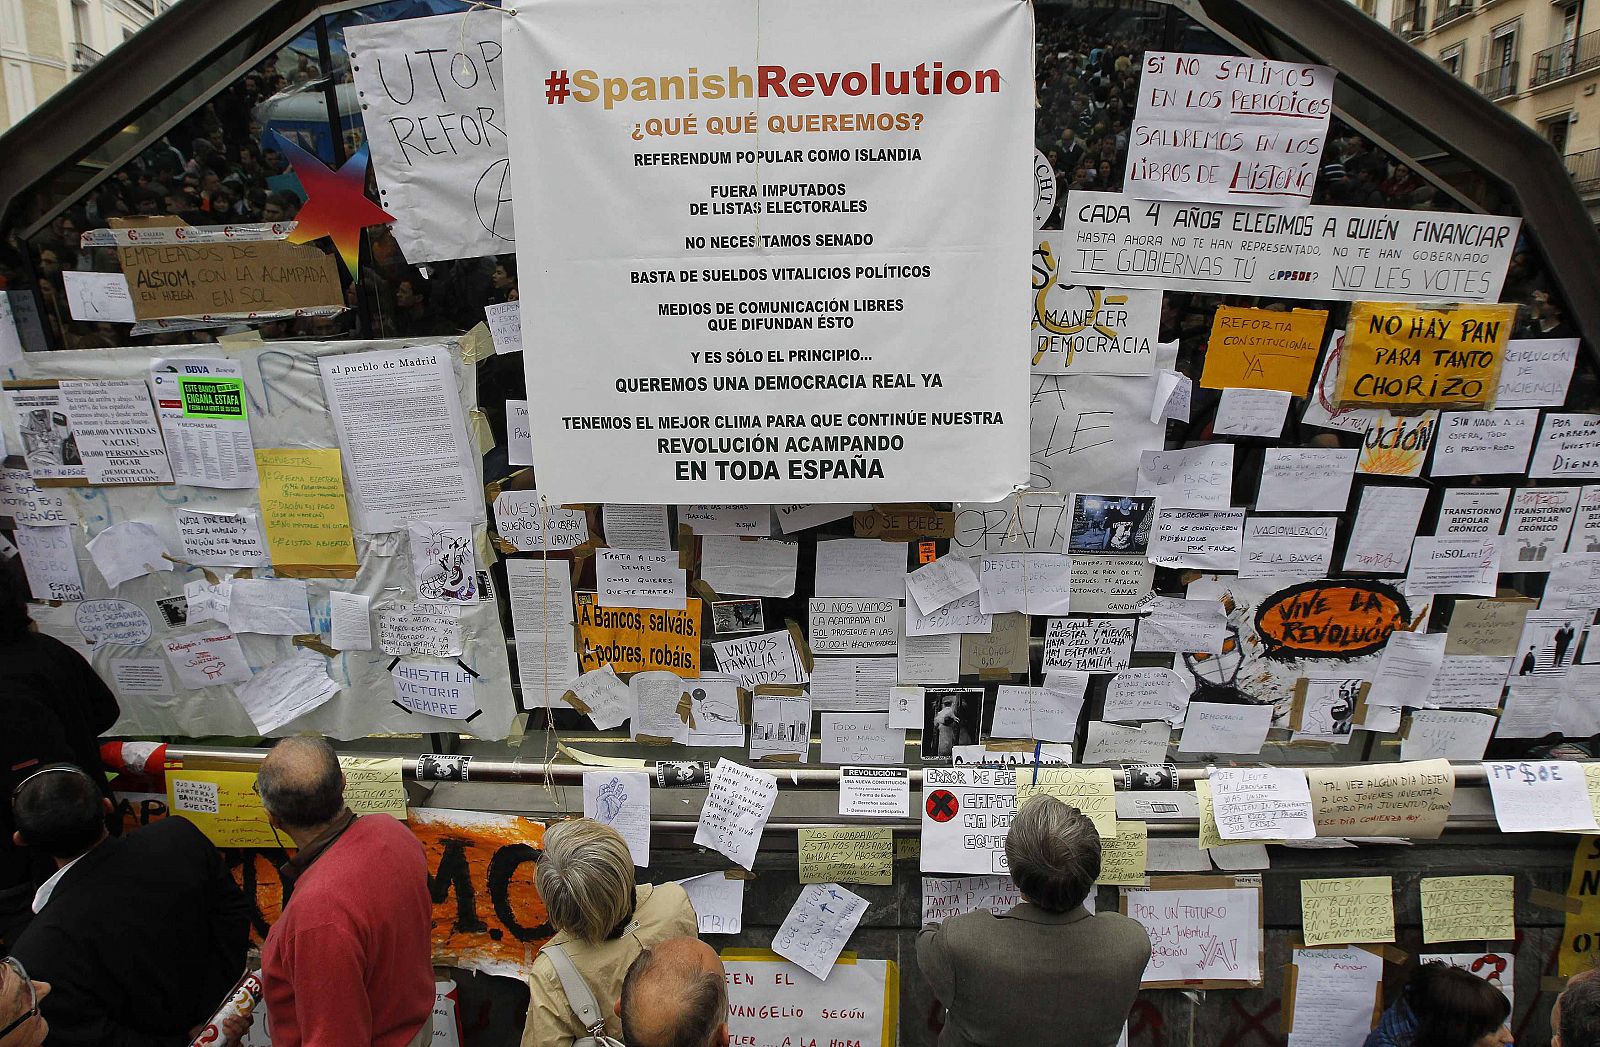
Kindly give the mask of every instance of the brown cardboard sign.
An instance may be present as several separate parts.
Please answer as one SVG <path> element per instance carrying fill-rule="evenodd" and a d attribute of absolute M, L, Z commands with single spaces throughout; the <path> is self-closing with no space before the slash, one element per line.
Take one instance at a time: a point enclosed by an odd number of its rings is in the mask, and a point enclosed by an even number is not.
<path fill-rule="evenodd" d="M 281 239 L 208 243 L 131 245 L 117 249 L 138 320 L 336 307 L 345 305 L 336 259 L 313 246 L 291 244 Z"/>

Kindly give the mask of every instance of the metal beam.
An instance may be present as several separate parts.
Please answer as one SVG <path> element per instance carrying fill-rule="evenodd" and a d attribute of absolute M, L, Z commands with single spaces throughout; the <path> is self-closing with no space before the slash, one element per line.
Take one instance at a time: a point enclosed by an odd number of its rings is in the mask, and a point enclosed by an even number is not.
<path fill-rule="evenodd" d="M 1543 137 L 1345 0 L 1188 0 L 1225 30 L 1273 57 L 1279 45 L 1263 27 L 1339 72 L 1340 77 L 1502 184 L 1515 199 L 1526 224 L 1534 233 L 1549 275 L 1564 296 L 1566 308 L 1592 354 L 1600 349 L 1600 237 L 1566 170 L 1563 159 Z"/>

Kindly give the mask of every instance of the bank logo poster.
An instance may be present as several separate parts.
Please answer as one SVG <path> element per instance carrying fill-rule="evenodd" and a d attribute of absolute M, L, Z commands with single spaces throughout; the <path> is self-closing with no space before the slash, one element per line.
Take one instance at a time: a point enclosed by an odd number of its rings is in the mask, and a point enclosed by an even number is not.
<path fill-rule="evenodd" d="M 503 35 L 513 191 L 527 236 L 518 239 L 525 341 L 532 438 L 542 492 L 556 502 L 755 503 L 1001 499 L 1028 482 L 1028 374 L 1033 143 L 1032 12 L 1024 0 L 826 0 L 803 4 L 760 4 L 753 0 L 666 0 L 642 7 L 617 0 L 528 0 L 507 19 Z"/>

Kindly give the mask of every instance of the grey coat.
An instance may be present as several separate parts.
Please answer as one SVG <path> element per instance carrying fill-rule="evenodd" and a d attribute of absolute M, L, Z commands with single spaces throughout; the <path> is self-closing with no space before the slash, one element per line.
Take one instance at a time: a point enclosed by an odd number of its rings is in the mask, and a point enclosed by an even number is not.
<path fill-rule="evenodd" d="M 1025 902 L 998 916 L 982 910 L 961 915 L 919 933 L 918 956 L 921 971 L 947 1012 L 938 1047 L 1014 1047 L 1019 1044 L 1071 1047 L 1115 1047 L 1134 1000 L 1150 954 L 1150 940 L 1140 923 L 1116 913 L 1090 914 L 1083 906 L 1059 915 Z"/>

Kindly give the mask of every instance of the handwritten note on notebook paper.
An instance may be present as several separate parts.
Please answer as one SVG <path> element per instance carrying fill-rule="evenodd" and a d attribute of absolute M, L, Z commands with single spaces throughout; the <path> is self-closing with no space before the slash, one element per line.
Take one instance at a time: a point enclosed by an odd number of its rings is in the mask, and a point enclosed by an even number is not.
<path fill-rule="evenodd" d="M 1289 768 L 1218 768 L 1211 773 L 1213 815 L 1221 838 L 1240 840 L 1267 840 L 1310 839 L 1316 835 L 1308 784 L 1304 772 Z"/>
<path fill-rule="evenodd" d="M 746 869 L 750 869 L 778 792 L 778 781 L 773 775 L 751 769 L 721 758 L 717 763 L 698 823 L 694 841 L 696 845 L 715 849 Z"/>

